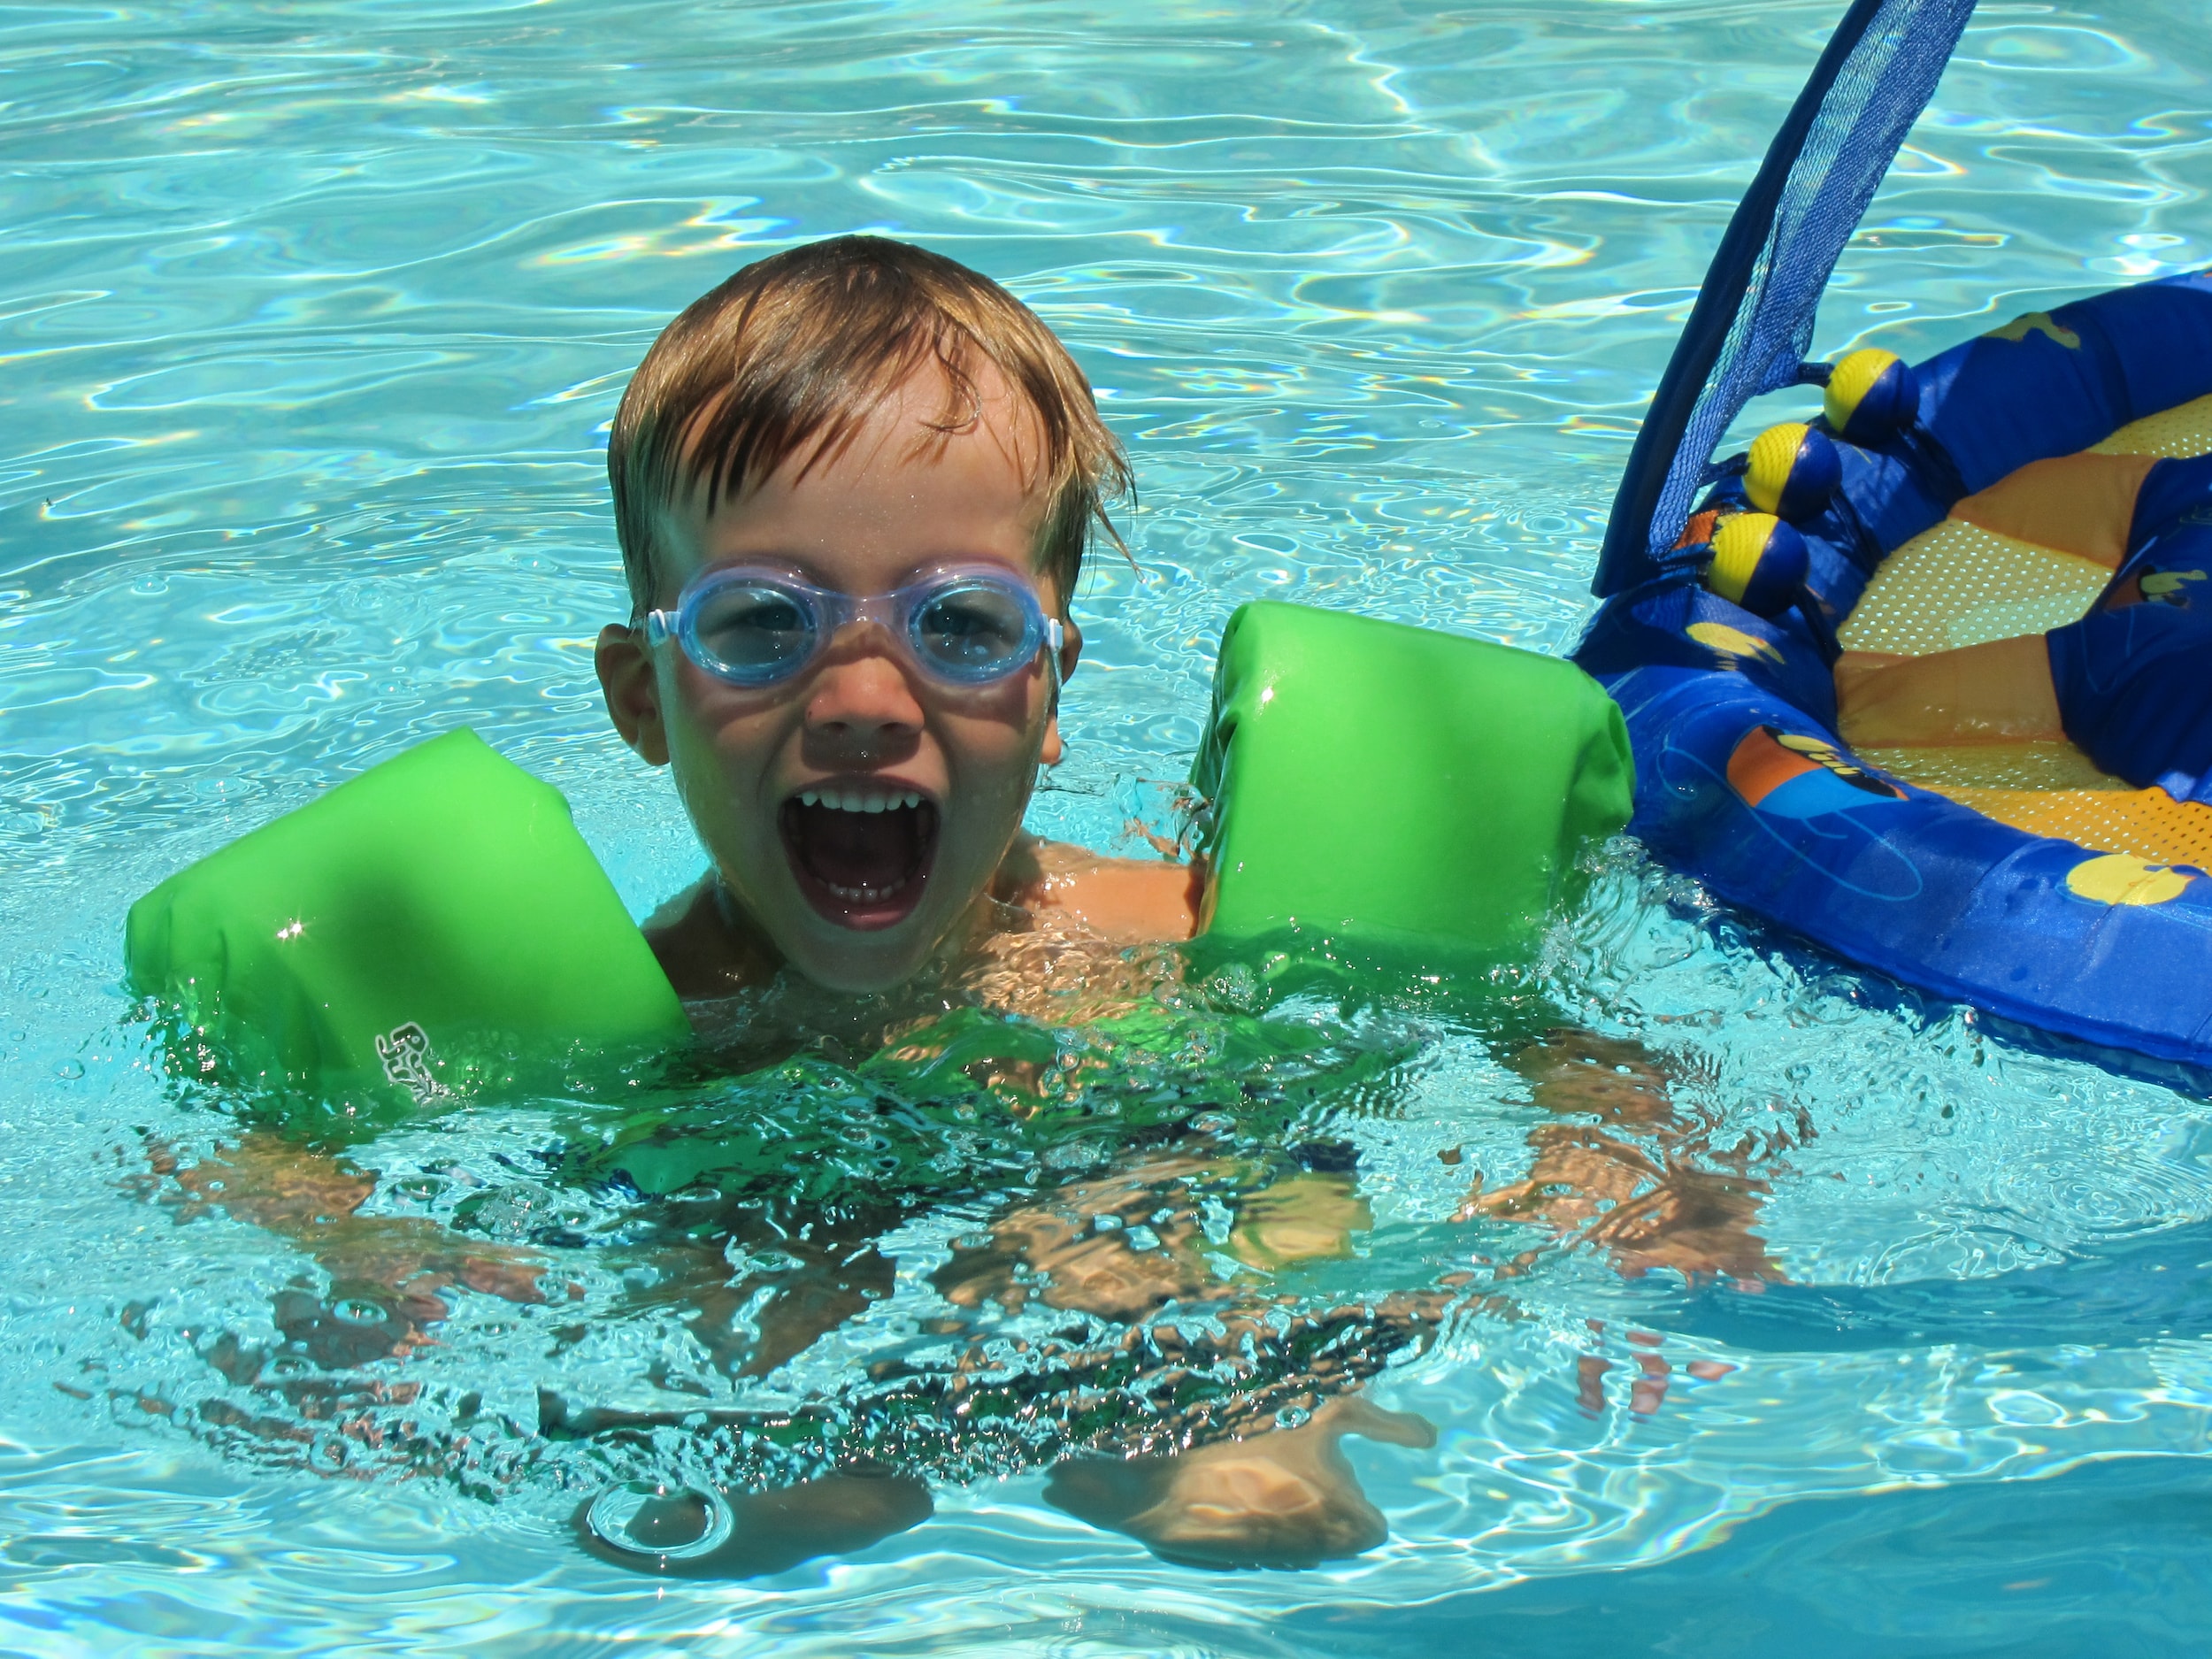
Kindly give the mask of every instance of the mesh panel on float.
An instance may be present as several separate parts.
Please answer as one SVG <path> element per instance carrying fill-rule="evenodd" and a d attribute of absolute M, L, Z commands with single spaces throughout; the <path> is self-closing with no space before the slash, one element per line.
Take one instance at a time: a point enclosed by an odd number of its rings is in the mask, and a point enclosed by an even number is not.
<path fill-rule="evenodd" d="M 2062 626 L 2081 618 L 2113 578 L 2111 567 L 2091 559 L 2002 534 L 1952 516 L 1901 545 L 1886 558 L 1837 634 L 1847 649 L 1909 656 L 1951 649 Z M 2212 396 L 2139 419 L 2091 448 L 2090 453 L 2187 458 L 2212 454 Z"/>
<path fill-rule="evenodd" d="M 1864 764 L 1925 788 L 1947 794 L 1959 791 L 2054 793 L 2077 791 L 2129 793 L 2133 786 L 2101 770 L 2072 743 L 2060 740 L 2027 741 L 1906 747 L 1869 746 L 1853 750 Z"/>
<path fill-rule="evenodd" d="M 1924 786 L 1989 818 L 2036 835 L 2070 841 L 2090 850 L 2122 854 L 2158 864 L 2192 865 L 2200 870 L 2212 870 L 2212 808 L 2195 802 L 2177 802 L 2159 788 L 2107 790 L 2001 790 L 1946 785 Z"/>
<path fill-rule="evenodd" d="M 1847 649 L 1916 656 L 2059 626 L 2084 614 L 2112 578 L 2106 565 L 1951 518 L 1890 554 L 1838 634 Z M 1861 758 L 1892 775 L 2030 833 L 2063 840 L 2101 852 L 2212 871 L 2212 805 L 2177 800 L 2160 788 L 2138 789 L 2101 771 L 2070 741 L 2028 741 L 1863 749 Z M 2185 458 L 2212 453 L 2212 396 L 2138 419 L 2093 447 L 2093 452 Z"/>
<path fill-rule="evenodd" d="M 1972 9 L 1973 0 L 1855 0 L 1826 47 L 1724 234 L 1683 334 L 1639 434 L 1613 509 L 1593 591 L 1603 597 L 1651 577 L 1685 526 L 1716 445 L 1751 397 L 1795 385 L 1810 345 L 1818 301 L 1833 267 L 1909 128 L 1930 98 Z"/>
<path fill-rule="evenodd" d="M 2119 455 L 2147 455 L 2168 458 L 2185 458 L 2212 453 L 2212 395 L 2131 422 L 2093 448 L 2093 452 Z"/>
<path fill-rule="evenodd" d="M 2113 578 L 2110 568 L 2091 560 L 1981 528 L 1957 518 L 1947 518 L 1900 548 L 1887 557 L 1839 632 L 1839 641 L 1848 650 L 1911 656 L 1949 650 L 2065 626 L 2081 618 Z"/>

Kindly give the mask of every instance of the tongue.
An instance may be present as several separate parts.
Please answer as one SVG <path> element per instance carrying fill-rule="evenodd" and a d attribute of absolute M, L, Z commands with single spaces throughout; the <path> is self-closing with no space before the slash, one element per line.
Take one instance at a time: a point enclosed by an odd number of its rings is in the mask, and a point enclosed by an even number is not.
<path fill-rule="evenodd" d="M 934 813 L 933 805 L 892 808 L 879 813 L 853 812 L 794 802 L 786 808 L 789 841 L 808 872 L 822 882 L 851 894 L 887 892 L 903 884 L 918 868 L 926 845 L 925 813 Z"/>

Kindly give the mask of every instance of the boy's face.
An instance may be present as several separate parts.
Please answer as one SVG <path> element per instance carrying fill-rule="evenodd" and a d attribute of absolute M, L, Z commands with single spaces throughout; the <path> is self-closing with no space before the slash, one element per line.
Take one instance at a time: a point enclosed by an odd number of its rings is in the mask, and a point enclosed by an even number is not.
<path fill-rule="evenodd" d="M 689 817 L 733 897 L 795 967 L 818 983 L 850 992 L 887 988 L 914 973 L 978 902 L 1017 833 L 1039 765 L 1060 756 L 1052 687 L 1042 654 L 1008 680 L 978 687 L 949 685 L 925 674 L 880 621 L 853 621 L 793 680 L 760 690 L 733 687 L 703 672 L 673 641 L 651 648 L 640 630 L 611 626 L 600 636 L 596 661 L 612 718 L 626 741 L 650 764 L 669 764 Z M 795 481 L 796 460 L 709 515 L 699 495 L 664 518 L 662 606 L 703 570 L 736 565 L 773 565 L 818 587 L 861 596 L 891 592 L 942 565 L 1000 566 L 1034 589 L 1049 616 L 1062 603 L 1034 567 L 1044 502 L 1029 486 L 1023 460 L 1039 453 L 1033 418 L 995 373 L 977 376 L 981 418 L 953 433 L 933 432 L 947 404 L 943 381 L 934 371 L 913 378 L 875 411 L 842 452 Z M 1062 673 L 1072 670 L 1080 641 L 1071 626 L 1062 654 Z"/>

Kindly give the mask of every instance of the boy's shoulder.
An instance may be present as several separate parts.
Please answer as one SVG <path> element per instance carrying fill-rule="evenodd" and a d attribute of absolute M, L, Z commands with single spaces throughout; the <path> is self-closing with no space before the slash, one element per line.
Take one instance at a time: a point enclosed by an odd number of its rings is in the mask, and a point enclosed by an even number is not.
<path fill-rule="evenodd" d="M 680 996 L 688 1001 L 725 996 L 772 979 L 780 964 L 772 945 L 743 924 L 743 918 L 724 900 L 722 885 L 711 870 L 658 906 L 641 925 L 641 930 L 661 968 Z"/>
<path fill-rule="evenodd" d="M 1185 941 L 1195 934 L 1208 876 L 1203 862 L 1108 857 L 1071 843 L 1050 841 L 1023 835 L 1003 861 L 992 896 L 1029 910 L 1061 910 L 1079 921 L 1089 930 L 1115 943 L 1130 944 Z"/>

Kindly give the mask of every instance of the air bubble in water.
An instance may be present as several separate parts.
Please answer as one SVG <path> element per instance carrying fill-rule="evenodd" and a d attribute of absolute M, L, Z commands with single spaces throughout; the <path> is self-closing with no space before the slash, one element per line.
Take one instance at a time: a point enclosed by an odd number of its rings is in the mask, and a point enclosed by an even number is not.
<path fill-rule="evenodd" d="M 586 1515 L 586 1524 L 597 1539 L 624 1554 L 669 1560 L 694 1558 L 710 1554 L 729 1540 L 735 1525 L 727 1501 L 711 1490 L 645 1481 L 628 1481 L 609 1486 L 594 1500 Z"/>
<path fill-rule="evenodd" d="M 365 1299 L 344 1299 L 334 1304 L 331 1310 L 335 1318 L 345 1324 L 359 1326 L 373 1326 L 383 1325 L 388 1317 L 386 1310 L 377 1303 Z"/>
<path fill-rule="evenodd" d="M 335 1435 L 325 1434 L 316 1438 L 308 1448 L 307 1460 L 311 1468 L 324 1473 L 334 1473 L 344 1469 L 349 1461 L 349 1448 L 343 1440 Z"/>

